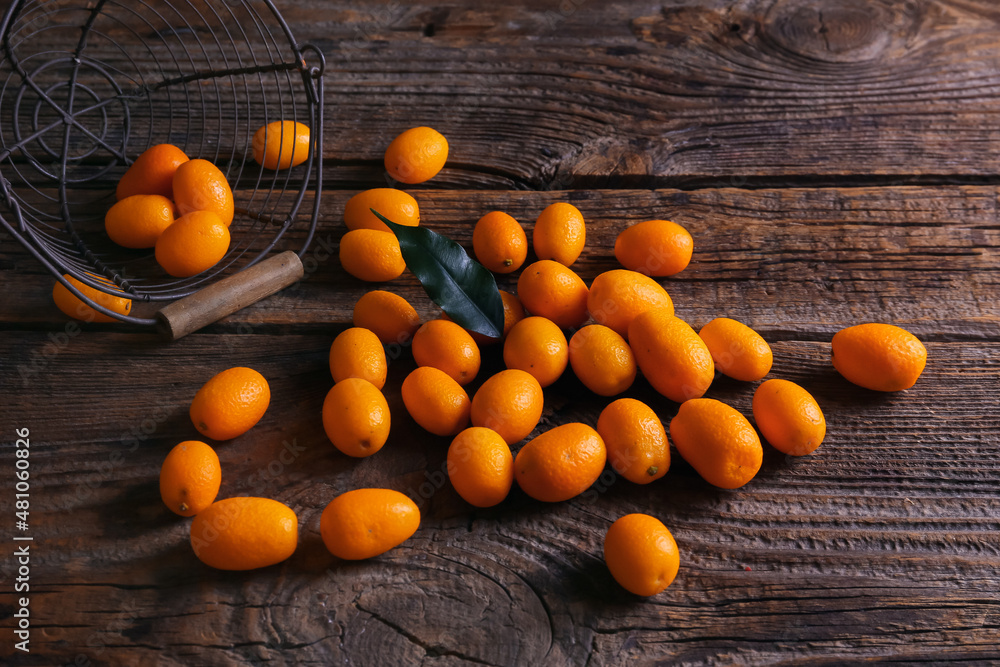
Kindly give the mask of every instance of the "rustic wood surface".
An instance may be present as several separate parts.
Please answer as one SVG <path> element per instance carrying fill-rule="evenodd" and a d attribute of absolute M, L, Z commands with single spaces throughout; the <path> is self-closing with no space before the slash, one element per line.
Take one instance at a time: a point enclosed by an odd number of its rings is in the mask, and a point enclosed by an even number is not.
<path fill-rule="evenodd" d="M 722 0 L 604 3 L 577 1 L 355 3 L 312 0 L 278 5 L 297 38 L 317 44 L 326 55 L 325 182 L 317 235 L 303 258 L 305 280 L 173 344 L 136 325 L 71 323 L 51 303 L 52 278 L 7 235 L 0 235 L 0 368 L 3 535 L 0 656 L 11 665 L 406 665 L 839 664 L 865 662 L 994 664 L 1000 660 L 1000 415 L 1000 228 L 997 199 L 1000 180 L 1000 10 L 989 0 Z M 794 460 L 768 448 L 758 477 L 736 492 L 710 488 L 678 455 L 662 481 L 640 488 L 607 471 L 585 495 L 554 506 L 533 501 L 516 488 L 498 508 L 476 511 L 452 490 L 443 467 L 448 440 L 423 433 L 405 412 L 398 387 L 414 363 L 408 350 L 393 350 L 386 393 L 394 419 L 384 451 L 360 461 L 339 454 L 324 436 L 319 410 L 331 383 L 326 357 L 333 337 L 350 323 L 353 304 L 369 288 L 345 273 L 336 258 L 345 201 L 359 189 L 384 185 L 381 151 L 398 131 L 421 123 L 441 129 L 453 145 L 449 164 L 438 178 L 414 189 L 425 224 L 471 247 L 471 224 L 486 211 L 504 209 L 528 227 L 548 202 L 572 201 L 588 219 L 588 247 L 575 268 L 587 282 L 616 265 L 611 249 L 617 232 L 645 218 L 672 218 L 695 237 L 695 256 L 685 272 L 663 281 L 683 317 L 696 327 L 719 315 L 737 318 L 760 330 L 776 352 L 773 376 L 792 379 L 813 392 L 828 417 L 827 439 L 815 454 Z M 268 377 L 274 398 L 262 422 L 245 436 L 219 445 L 224 496 L 261 495 L 286 502 L 300 518 L 300 547 L 286 563 L 238 574 L 212 570 L 195 559 L 187 540 L 188 522 L 163 508 L 156 480 L 164 455 L 179 441 L 197 436 L 186 411 L 196 389 L 216 371 L 249 365 Z M 400 547 L 369 561 L 348 564 L 329 555 L 319 538 L 319 514 L 336 493 L 364 486 L 387 486 L 411 495 L 423 512 L 419 532 Z M 874 320 L 900 324 L 926 341 L 929 364 L 915 388 L 892 396 L 861 390 L 839 377 L 829 362 L 831 336 L 843 326 Z M 612 521 L 633 510 L 655 514 L 672 530 L 681 551 L 681 573 L 666 592 L 644 600 L 619 588 L 602 562 L 602 537 Z M 14 650 L 14 441 L 19 427 L 31 430 L 31 654 Z M 541 429 L 573 419 L 593 424 L 603 404 L 568 373 L 547 391 Z M 749 415 L 753 385 L 718 377 L 709 392 Z M 408 273 L 386 287 L 408 297 L 425 319 L 439 312 Z M 641 379 L 627 394 L 649 401 L 666 423 L 678 409 Z M 498 347 L 485 348 L 482 378 L 503 366 Z M 303 233 L 294 229 L 283 243 L 295 248 Z"/>

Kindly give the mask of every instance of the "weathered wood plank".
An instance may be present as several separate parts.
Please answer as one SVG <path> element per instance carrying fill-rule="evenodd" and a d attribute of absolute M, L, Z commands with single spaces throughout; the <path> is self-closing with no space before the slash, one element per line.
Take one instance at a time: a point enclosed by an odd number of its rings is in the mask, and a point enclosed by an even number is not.
<path fill-rule="evenodd" d="M 324 155 L 329 182 L 361 187 L 383 179 L 382 154 L 390 139 L 407 127 L 425 123 L 441 130 L 452 143 L 451 160 L 435 183 L 449 188 L 548 189 L 617 187 L 740 186 L 747 183 L 856 181 L 863 174 L 904 181 L 954 181 L 955 177 L 996 180 L 1000 139 L 995 122 L 1000 65 L 996 7 L 988 0 L 924 0 L 908 3 L 850 0 L 758 0 L 597 3 L 569 0 L 497 4 L 382 1 L 364 4 L 312 0 L 281 7 L 298 40 L 319 45 L 327 59 Z M 253 102 L 267 102 L 270 116 L 305 104 L 305 95 L 283 74 L 277 77 L 224 79 L 178 87 L 169 100 L 161 90 L 153 104 L 132 103 L 133 145 L 190 139 L 201 152 L 245 155 L 255 126 L 226 120 L 264 111 Z M 247 63 L 268 62 L 267 50 L 251 29 L 252 54 L 238 33 L 218 46 L 203 33 L 186 30 L 160 37 L 150 30 L 133 38 L 147 42 L 123 53 L 115 43 L 95 39 L 90 55 L 121 72 L 126 91 L 183 72 L 224 67 L 222 51 Z M 108 23 L 109 37 L 126 39 L 127 33 Z M 53 41 L 63 33 L 41 34 Z M 267 46 L 277 55 L 282 44 Z"/>
<path fill-rule="evenodd" d="M 674 299 L 679 313 L 697 327 L 720 314 L 741 319 L 774 337 L 801 336 L 826 340 L 840 327 L 870 319 L 893 321 L 931 339 L 976 337 L 995 340 L 1000 332 L 1000 302 L 994 297 L 1000 289 L 1000 230 L 996 217 L 997 189 L 992 187 L 817 188 L 746 190 L 733 189 L 633 191 L 507 192 L 412 190 L 421 206 L 423 224 L 456 239 L 471 251 L 471 230 L 478 217 L 497 208 L 514 215 L 529 232 L 538 213 L 552 201 L 570 200 L 582 210 L 588 225 L 588 246 L 574 267 L 588 284 L 600 272 L 619 267 L 611 252 L 616 234 L 630 224 L 652 218 L 670 218 L 687 227 L 696 239 L 692 265 L 676 276 L 662 281 Z M 363 283 L 343 272 L 337 259 L 344 203 L 354 191 L 324 193 L 316 238 L 304 259 L 307 277 L 303 282 L 206 330 L 214 333 L 322 329 L 350 322 L 354 302 L 367 291 L 380 286 L 404 294 L 426 318 L 438 312 L 410 273 L 386 285 Z M 2 258 L 22 298 L 0 302 L 0 320 L 5 326 L 62 328 L 67 320 L 50 302 L 51 280 L 25 252 L 5 242 Z M 291 231 L 287 247 L 299 247 L 302 235 Z M 500 278 L 501 287 L 515 291 L 516 278 Z M 94 325 L 104 330 L 118 325 Z"/>
<path fill-rule="evenodd" d="M 0 657 L 22 665 L 490 664 L 837 664 L 872 661 L 994 664 L 1000 630 L 1000 482 L 996 473 L 1000 340 L 997 101 L 1000 13 L 990 1 L 730 0 L 598 3 L 552 0 L 485 6 L 475 0 L 354 3 L 308 0 L 280 7 L 299 40 L 315 42 L 327 55 L 326 182 L 317 238 L 305 257 L 308 278 L 299 285 L 171 345 L 133 326 L 70 324 L 50 303 L 51 278 L 21 249 L 0 234 L 0 268 L 7 292 L 0 306 L 0 459 L 12 460 L 11 429 L 28 426 L 32 434 L 32 655 L 15 654 L 9 640 L 0 643 Z M 414 188 L 426 225 L 471 247 L 472 224 L 487 210 L 506 209 L 527 227 L 550 201 L 572 200 L 588 219 L 589 246 L 576 267 L 587 281 L 617 265 L 610 251 L 618 231 L 648 218 L 674 218 L 694 233 L 697 253 L 686 272 L 664 281 L 682 315 L 696 326 L 724 314 L 760 329 L 776 351 L 772 375 L 797 381 L 815 394 L 829 421 L 827 441 L 813 456 L 792 460 L 767 447 L 763 470 L 746 488 L 729 493 L 710 488 L 676 454 L 667 478 L 649 487 L 633 486 L 607 470 L 592 490 L 566 504 L 540 505 L 516 489 L 498 509 L 473 510 L 451 489 L 444 467 L 447 439 L 425 435 L 406 414 L 398 387 L 413 363 L 408 351 L 394 351 L 386 393 L 394 419 L 389 444 L 371 459 L 351 460 L 332 449 L 321 427 L 320 406 L 330 383 L 326 351 L 360 295 L 376 286 L 348 277 L 336 260 L 344 201 L 358 189 L 383 185 L 382 150 L 398 131 L 417 124 L 434 125 L 452 141 L 450 165 L 428 185 Z M 163 509 L 155 480 L 164 455 L 178 440 L 197 437 L 186 411 L 196 388 L 215 371 L 240 363 L 260 369 L 270 381 L 274 399 L 265 419 L 247 435 L 219 446 L 224 495 L 261 495 L 284 500 L 300 514 L 300 547 L 287 563 L 250 574 L 214 572 L 193 558 L 186 522 Z M 371 561 L 349 564 L 330 557 L 319 539 L 318 514 L 335 493 L 362 486 L 394 487 L 416 499 L 424 516 L 419 532 L 403 546 Z M 930 364 L 915 388 L 897 395 L 873 394 L 846 383 L 829 366 L 829 339 L 841 326 L 874 319 L 902 324 L 928 342 Z M 664 595 L 640 600 L 618 588 L 602 562 L 601 543 L 609 522 L 632 510 L 656 514 L 670 527 L 682 551 L 681 575 Z M 215 115 L 195 129 L 188 108 L 134 107 L 133 142 L 155 129 L 191 132 L 202 150 L 243 155 L 251 128 Z M 569 374 L 547 390 L 542 429 L 573 419 L 593 424 L 603 404 Z M 749 415 L 753 385 L 718 378 L 709 392 Z M 411 275 L 387 285 L 411 300 L 426 319 L 438 313 Z M 640 379 L 628 394 L 648 401 L 667 422 L 677 409 Z M 483 376 L 502 367 L 499 348 L 486 348 Z M 223 81 L 187 89 L 219 92 L 230 103 L 233 91 Z M 137 50 L 135 63 L 143 75 L 156 73 L 152 60 Z M 12 581 L 15 563 L 7 551 L 0 562 L 3 581 Z M 14 595 L 5 587 L 0 607 L 14 611 Z M 123 53 L 104 46 L 104 55 L 122 65 Z M 13 500 L 5 492 L 0 508 L 9 518 Z M 84 71 L 97 92 L 106 84 Z M 0 106 L 9 115 L 12 88 Z"/>
<path fill-rule="evenodd" d="M 737 662 L 849 660 L 880 657 L 902 660 L 985 659 L 995 656 L 1000 601 L 995 594 L 1000 551 L 996 474 L 996 343 L 931 342 L 929 367 L 915 388 L 895 396 L 876 395 L 847 384 L 830 368 L 828 344 L 804 341 L 776 341 L 774 376 L 789 378 L 813 390 L 831 424 L 825 444 L 812 456 L 794 460 L 769 449 L 761 472 L 746 488 L 729 493 L 708 487 L 677 455 L 662 483 L 639 488 L 606 471 L 592 490 L 570 502 L 544 506 L 517 490 L 498 508 L 474 511 L 450 488 L 443 467 L 447 439 L 425 435 L 405 415 L 398 386 L 413 362 L 407 353 L 393 361 L 386 391 L 394 421 L 389 443 L 373 458 L 350 461 L 326 441 L 318 415 L 330 382 L 325 358 L 332 335 L 253 335 L 227 351 L 219 336 L 196 334 L 166 347 L 147 335 L 86 332 L 71 340 L 26 387 L 13 384 L 12 360 L 50 342 L 45 332 L 0 332 L 5 424 L 31 427 L 35 602 L 37 654 L 68 663 L 75 659 L 148 661 L 164 647 L 164 664 L 256 664 L 267 659 L 319 665 L 343 658 L 362 664 L 413 664 L 437 660 L 494 664 L 620 664 L 624 658 Z M 163 456 L 176 441 L 196 436 L 185 411 L 197 386 L 220 367 L 239 364 L 256 367 L 271 381 L 273 400 L 267 415 L 251 433 L 217 447 L 225 470 L 221 495 L 264 495 L 286 501 L 300 514 L 301 536 L 299 551 L 285 564 L 253 573 L 220 573 L 199 564 L 186 541 L 186 521 L 168 514 L 159 500 L 155 478 Z M 387 486 L 410 494 L 422 507 L 423 526 L 405 546 L 369 562 L 346 564 L 329 557 L 318 537 L 318 513 L 336 493 L 361 486 Z M 645 601 L 620 591 L 602 564 L 601 540 L 610 521 L 631 510 L 654 513 L 672 528 L 683 554 L 680 578 L 665 594 Z M 579 419 L 592 424 L 605 400 L 591 395 L 569 374 L 547 390 L 543 426 Z M 719 379 L 709 392 L 748 414 L 753 385 Z M 640 382 L 628 394 L 647 400 L 668 421 L 677 407 Z M 130 350 L 116 363 L 94 364 L 112 349 Z M 487 369 L 501 363 L 495 348 L 487 351 Z"/>
<path fill-rule="evenodd" d="M 549 187 L 664 186 L 689 181 L 740 186 L 747 177 L 837 176 L 862 174 L 900 175 L 996 175 L 995 150 L 999 137 L 989 116 L 995 111 L 998 15 L 992 3 L 929 0 L 915 3 L 776 0 L 743 0 L 734 2 L 608 3 L 561 2 L 507 3 L 498 6 L 375 3 L 360 12 L 345 4 L 323 24 L 303 20 L 312 8 L 304 4 L 290 10 L 300 38 L 317 42 L 327 54 L 330 119 L 327 158 L 370 165 L 375 176 L 385 143 L 401 128 L 421 123 L 436 126 L 454 141 L 454 161 L 442 181 L 456 186 Z"/>

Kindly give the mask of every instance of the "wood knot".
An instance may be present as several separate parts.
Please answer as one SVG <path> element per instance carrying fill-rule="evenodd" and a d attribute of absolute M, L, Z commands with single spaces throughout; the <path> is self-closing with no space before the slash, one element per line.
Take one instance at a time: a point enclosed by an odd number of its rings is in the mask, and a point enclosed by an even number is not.
<path fill-rule="evenodd" d="M 892 45 L 894 32 L 898 27 L 900 17 L 884 2 L 864 0 L 778 0 L 767 13 L 764 30 L 779 44 L 787 50 L 812 60 L 834 63 L 852 63 L 876 59 Z"/>

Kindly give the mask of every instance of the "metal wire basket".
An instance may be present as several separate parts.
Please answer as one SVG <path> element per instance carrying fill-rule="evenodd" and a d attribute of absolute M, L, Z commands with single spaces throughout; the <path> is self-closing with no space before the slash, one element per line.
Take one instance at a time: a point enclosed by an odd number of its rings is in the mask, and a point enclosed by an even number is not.
<path fill-rule="evenodd" d="M 187 313 L 184 324 L 170 332 L 175 338 L 239 308 L 278 289 L 302 276 L 300 259 L 312 239 L 318 215 L 322 182 L 323 54 L 311 44 L 297 44 L 286 23 L 270 0 L 96 0 L 87 4 L 65 0 L 13 0 L 0 27 L 0 222 L 67 288 L 98 311 L 136 325 L 164 325 L 166 309 Z M 127 250 L 112 243 L 104 230 L 104 216 L 115 200 L 115 185 L 132 161 L 148 147 L 163 143 L 175 144 L 189 156 L 208 159 L 223 171 L 233 191 L 236 208 L 230 250 L 214 268 L 187 279 L 171 278 L 158 267 L 150 251 Z M 252 137 L 259 128 L 277 120 L 294 120 L 310 126 L 310 159 L 291 169 L 269 170 L 253 161 Z M 93 302 L 65 279 L 63 273 L 105 293 L 123 290 L 135 302 L 175 301 L 152 317 L 116 314 Z M 269 256 L 270 267 L 244 271 Z"/>

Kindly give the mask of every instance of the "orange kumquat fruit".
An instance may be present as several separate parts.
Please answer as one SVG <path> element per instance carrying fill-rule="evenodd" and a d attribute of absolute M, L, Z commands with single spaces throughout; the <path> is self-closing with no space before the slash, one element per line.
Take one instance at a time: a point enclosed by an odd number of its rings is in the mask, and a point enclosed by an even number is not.
<path fill-rule="evenodd" d="M 758 472 L 762 464 L 763 450 L 756 432 L 746 418 L 734 408 L 718 400 L 706 398 L 696 398 L 684 402 L 670 424 L 670 437 L 682 457 L 710 484 L 725 489 L 739 488 L 749 482 Z"/>
<path fill-rule="evenodd" d="M 679 403 L 703 396 L 714 379 L 714 363 L 706 344 L 686 322 L 672 315 L 672 307 L 650 309 L 636 317 L 629 326 L 629 342 L 639 368 L 650 383 L 657 391 L 671 400 Z"/>
<path fill-rule="evenodd" d="M 387 360 L 384 347 L 375 333 L 368 329 L 357 327 L 351 327 L 340 333 L 334 340 L 331 346 L 329 357 L 331 373 L 335 383 L 351 377 L 359 378 L 369 381 L 379 390 L 383 389 L 387 376 Z"/>
<path fill-rule="evenodd" d="M 432 366 L 443 371 L 463 386 L 469 384 L 478 374 L 481 361 L 481 354 L 477 344 L 467 331 L 452 321 L 436 318 L 421 325 L 414 334 L 412 342 L 412 354 L 418 366 Z"/>
<path fill-rule="evenodd" d="M 528 436 L 539 422 L 542 413 L 544 400 L 542 388 L 536 379 L 525 371 L 517 369 L 510 369 L 499 372 L 487 379 L 476 392 L 471 401 L 471 419 L 473 425 L 489 428 L 497 432 L 509 446 Z"/>
<path fill-rule="evenodd" d="M 607 326 L 625 338 L 629 337 L 628 328 L 633 319 L 645 311 L 655 308 L 666 308 L 673 314 L 673 303 L 665 289 L 652 278 L 631 270 L 617 269 L 599 274 L 593 281 L 588 295 L 587 306 L 589 313 L 597 323 Z"/>
<path fill-rule="evenodd" d="M 650 220 L 630 226 L 619 234 L 615 242 L 614 253 L 619 262 L 626 268 L 646 275 L 659 277 L 675 275 L 688 266 L 693 252 L 693 241 L 689 232 L 682 226 L 668 220 Z"/>
<path fill-rule="evenodd" d="M 447 454 L 447 466 L 449 478 L 453 486 L 462 498 L 472 505 L 483 508 L 495 506 L 506 498 L 513 484 L 513 459 L 510 448 L 500 435 L 490 429 L 479 427 L 471 427 L 463 430 L 453 439 Z"/>
<path fill-rule="evenodd" d="M 252 140 L 255 162 L 270 170 L 286 169 L 300 165 L 308 159 L 310 148 L 310 129 L 307 125 L 294 121 L 287 120 L 268 123 L 257 130 Z"/>
<path fill-rule="evenodd" d="M 632 385 L 637 373 L 637 367 L 635 357 L 627 341 L 610 327 L 598 324 L 591 324 L 580 329 L 573 335 L 569 343 L 569 361 L 575 375 L 589 389 L 600 396 L 612 396 L 622 393 Z"/>
<path fill-rule="evenodd" d="M 604 559 L 613 577 L 623 588 L 636 595 L 651 596 L 662 592 L 674 581 L 679 569 L 679 552 L 673 536 L 663 523 L 650 515 L 634 513 L 622 517 L 615 521 L 606 533 L 604 544 Z"/>
<path fill-rule="evenodd" d="M 409 129 L 397 136 L 386 149 L 384 157 L 384 167 L 392 178 L 405 184 L 418 184 L 429 180 L 439 173 L 447 161 L 449 146 L 445 137 L 434 129 L 422 126 Z"/>
<path fill-rule="evenodd" d="M 374 290 L 366 293 L 357 301 L 353 310 L 353 325 L 372 330 L 384 345 L 406 345 L 410 343 L 414 334 L 421 324 L 420 316 L 410 303 L 402 296 L 383 290 Z"/>
<path fill-rule="evenodd" d="M 504 343 L 503 358 L 507 368 L 523 370 L 534 376 L 542 388 L 550 386 L 561 376 L 567 367 L 570 358 L 569 347 L 564 333 L 555 323 L 545 317 L 532 316 L 525 318 L 513 326 Z"/>
<path fill-rule="evenodd" d="M 105 230 L 112 241 L 121 246 L 134 249 L 152 248 L 164 230 L 175 221 L 175 207 L 170 199 L 161 195 L 133 195 L 119 201 L 109 209 L 105 217 Z"/>
<path fill-rule="evenodd" d="M 514 463 L 515 477 L 520 487 L 532 498 L 545 502 L 560 502 L 576 497 L 588 489 L 598 478 L 604 469 L 606 461 L 606 447 L 600 435 L 588 425 L 576 422 L 571 422 L 551 429 L 535 437 L 519 450 Z"/>
<path fill-rule="evenodd" d="M 216 214 L 225 226 L 229 227 L 234 219 L 235 207 L 232 190 L 223 172 L 215 164 L 203 159 L 192 159 L 179 165 L 174 174 L 172 184 L 173 198 L 179 212 L 182 216 L 195 211 L 210 211 Z"/>
<path fill-rule="evenodd" d="M 322 422 L 327 436 L 338 450 L 351 457 L 362 458 L 376 453 L 383 447 L 389 436 L 391 421 L 389 406 L 382 392 L 368 380 L 351 377 L 337 382 L 328 392 L 322 408 Z"/>
<path fill-rule="evenodd" d="M 234 367 L 216 374 L 199 389 L 191 403 L 189 414 L 196 429 L 205 436 L 218 441 L 229 440 L 245 433 L 258 423 L 265 413 L 270 403 L 270 390 L 267 380 L 257 371 L 244 367 Z"/>
<path fill-rule="evenodd" d="M 467 393 L 457 381 L 440 369 L 430 366 L 421 366 L 409 373 L 402 383 L 401 392 L 404 405 L 415 422 L 430 433 L 440 436 L 454 436 L 467 426 L 470 418 L 471 404 Z"/>
<path fill-rule="evenodd" d="M 545 208 L 536 220 L 532 235 L 533 248 L 539 260 L 550 259 L 569 267 L 578 259 L 584 248 L 586 239 L 586 230 L 584 218 L 578 209 L 570 203 L 556 202 Z"/>
<path fill-rule="evenodd" d="M 162 232 L 156 242 L 154 252 L 157 263 L 170 275 L 176 277 L 190 277 L 206 271 L 216 265 L 226 254 L 230 246 L 231 238 L 229 230 L 216 213 L 204 209 L 204 211 L 193 211 L 181 216 Z"/>
<path fill-rule="evenodd" d="M 207 565 L 216 569 L 240 571 L 265 567 L 284 561 L 294 553 L 298 540 L 298 520 L 294 511 L 282 503 L 271 499 L 251 497 L 234 497 L 215 502 L 195 516 L 190 527 L 190 542 L 197 557 Z"/>
<path fill-rule="evenodd" d="M 788 455 L 799 456 L 809 454 L 819 447 L 825 437 L 826 429 L 825 417 L 812 395 L 799 385 L 783 379 L 770 379 L 758 386 L 753 397 L 752 408 L 755 421 L 761 433 L 770 444 L 780 451 Z"/>
<path fill-rule="evenodd" d="M 161 497 L 163 501 L 171 511 L 181 516 L 189 517 L 197 514 L 211 505 L 216 499 L 221 483 L 221 468 L 218 456 L 213 448 L 201 441 L 184 441 L 175 446 L 168 454 L 161 467 L 159 482 Z"/>
<path fill-rule="evenodd" d="M 666 433 L 661 421 L 650 407 L 641 401 L 630 398 L 621 398 L 611 403 L 601 411 L 597 424 L 597 430 L 604 441 L 607 449 L 609 462 L 614 470 L 630 481 L 639 484 L 647 484 L 664 476 L 670 465 L 670 451 Z"/>
<path fill-rule="evenodd" d="M 927 350 L 920 340 L 910 332 L 898 326 L 881 323 L 867 323 L 843 329 L 835 334 L 832 341 L 832 362 L 837 371 L 850 382 L 865 388 L 877 391 L 891 392 L 909 389 L 914 385 L 924 369 L 927 358 Z"/>
<path fill-rule="evenodd" d="M 118 320 L 95 309 L 71 292 L 60 281 L 56 281 L 53 288 L 52 296 L 56 305 L 64 314 L 75 319 L 88 322 L 117 322 Z M 126 316 L 130 313 L 132 302 L 124 293 L 105 278 L 90 274 L 96 281 L 106 284 L 122 295 L 111 294 L 85 284 L 69 274 L 62 274 L 65 279 L 88 298 L 92 300 L 97 304 L 114 312 Z"/>
<path fill-rule="evenodd" d="M 390 232 L 390 228 L 371 211 L 374 210 L 394 223 L 406 226 L 418 226 L 420 221 L 419 203 L 409 194 L 400 190 L 391 188 L 376 188 L 363 191 L 351 197 L 345 205 L 344 214 L 345 223 L 349 230 L 364 229 L 371 229 L 379 231 Z"/>
<path fill-rule="evenodd" d="M 117 184 L 116 197 L 119 201 L 131 196 L 140 194 L 149 195 L 158 195 L 168 198 L 173 198 L 173 178 L 178 167 L 190 159 L 180 148 L 170 144 L 158 144 L 146 149 L 129 167 Z"/>
<path fill-rule="evenodd" d="M 699 333 L 709 350 L 717 369 L 724 374 L 734 379 L 744 381 L 754 381 L 762 379 L 770 371 L 773 361 L 773 354 L 767 342 L 755 331 L 747 325 L 729 318 L 716 318 L 703 326 Z"/>
<path fill-rule="evenodd" d="M 526 235 L 520 224 L 512 216 L 500 211 L 493 211 L 481 217 L 474 227 L 472 240 L 474 253 L 478 261 L 486 268 L 495 273 L 504 274 L 511 273 L 521 268 L 527 256 L 528 243 Z"/>
<path fill-rule="evenodd" d="M 411 537 L 419 527 L 420 519 L 419 509 L 409 497 L 394 490 L 377 488 L 364 488 L 348 491 L 334 498 L 322 512 L 320 520 L 320 534 L 325 545 L 333 556 L 347 560 L 360 560 L 375 557 L 396 547 Z"/>
<path fill-rule="evenodd" d="M 393 233 L 368 229 L 355 229 L 347 232 L 341 239 L 339 250 L 339 258 L 342 266 L 350 274 L 358 279 L 370 282 L 387 282 L 399 277 L 407 267 L 402 256 L 399 242 Z"/>
<path fill-rule="evenodd" d="M 581 278 L 572 270 L 553 260 L 539 260 L 524 268 L 519 277 L 517 284 L 517 294 L 523 305 L 530 314 L 545 317 L 553 321 L 560 327 L 568 329 L 578 327 L 587 320 L 588 288 Z"/>

